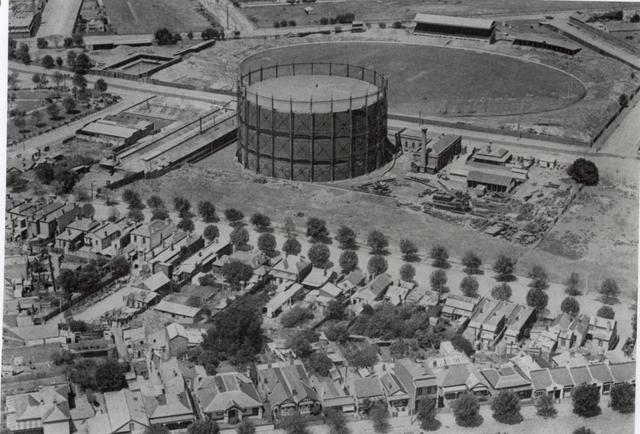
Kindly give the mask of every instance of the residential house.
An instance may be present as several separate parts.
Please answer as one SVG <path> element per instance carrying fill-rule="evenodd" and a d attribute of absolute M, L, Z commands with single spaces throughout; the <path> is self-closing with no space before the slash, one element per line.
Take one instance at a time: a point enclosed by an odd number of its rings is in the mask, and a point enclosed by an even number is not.
<path fill-rule="evenodd" d="M 506 344 L 517 344 L 522 339 L 523 339 L 535 320 L 535 310 L 531 307 L 517 304 L 506 321 L 506 328 L 503 339 Z"/>
<path fill-rule="evenodd" d="M 410 285 L 395 285 L 391 284 L 388 288 L 384 296 L 384 300 L 392 304 L 397 305 L 404 303 L 409 293 L 414 287 Z"/>
<path fill-rule="evenodd" d="M 259 389 L 269 404 L 273 417 L 277 419 L 290 415 L 297 411 L 302 415 L 309 414 L 317 409 L 319 412 L 319 398 L 317 392 L 312 386 L 307 372 L 302 361 L 292 359 L 289 361 L 257 365 L 258 385 Z"/>
<path fill-rule="evenodd" d="M 157 294 L 151 291 L 133 287 L 127 287 L 122 290 L 122 295 L 125 306 L 129 308 L 135 309 L 139 311 L 143 311 L 147 309 L 151 304 L 158 296 Z"/>
<path fill-rule="evenodd" d="M 41 386 L 34 392 L 11 395 L 5 395 L 5 403 L 3 411 L 4 424 L 10 432 L 16 432 L 31 433 L 36 432 L 68 434 L 72 432 L 71 419 L 69 404 L 70 389 L 66 384 L 59 386 Z"/>
<path fill-rule="evenodd" d="M 527 378 L 515 367 L 508 365 L 504 365 L 498 369 L 489 369 L 481 370 L 480 373 L 485 379 L 490 387 L 491 396 L 503 391 L 509 391 L 517 394 L 522 399 L 527 399 L 531 397 L 532 391 L 531 381 Z"/>
<path fill-rule="evenodd" d="M 587 337 L 588 327 L 590 320 L 589 316 L 581 314 L 574 318 L 565 313 L 561 313 L 555 319 L 550 328 L 558 331 L 556 351 L 561 352 L 574 348 L 580 347 L 584 344 Z"/>
<path fill-rule="evenodd" d="M 263 309 L 263 313 L 267 315 L 267 317 L 272 318 L 276 317 L 282 312 L 293 305 L 298 300 L 302 297 L 304 290 L 303 286 L 298 283 L 293 283 L 290 281 L 285 281 L 280 284 L 276 290 L 275 296 L 271 298 Z"/>
<path fill-rule="evenodd" d="M 466 338 L 472 342 L 475 342 L 480 339 L 483 327 L 483 323 L 490 317 L 493 312 L 501 303 L 497 300 L 482 297 L 479 302 L 475 311 L 470 318 L 466 328 L 463 334 Z"/>
<path fill-rule="evenodd" d="M 484 350 L 492 350 L 503 335 L 506 330 L 507 321 L 511 317 L 512 313 L 517 307 L 517 304 L 505 301 L 500 301 L 496 307 L 482 323 L 482 330 L 480 336 L 480 347 Z"/>
<path fill-rule="evenodd" d="M 140 286 L 145 289 L 157 293 L 163 291 L 171 286 L 171 281 L 166 274 L 160 271 L 145 279 Z"/>
<path fill-rule="evenodd" d="M 411 409 L 409 405 L 411 398 L 409 393 L 392 372 L 388 372 L 380 377 L 380 382 L 382 385 L 386 401 L 391 410 L 393 415 L 397 416 L 402 415 L 408 415 Z"/>
<path fill-rule="evenodd" d="M 609 350 L 613 349 L 616 345 L 619 339 L 617 335 L 617 321 L 614 319 L 608 319 L 596 316 L 590 318 L 587 337 L 592 340 L 592 348 L 602 353 Z"/>
<path fill-rule="evenodd" d="M 168 360 L 174 357 L 180 357 L 187 353 L 189 346 L 189 339 L 186 330 L 181 324 L 176 323 L 172 323 L 163 328 L 148 336 L 148 341 L 155 353 L 157 355 L 163 360 Z"/>
<path fill-rule="evenodd" d="M 371 376 L 354 379 L 352 384 L 353 388 L 353 395 L 355 396 L 357 409 L 361 413 L 377 402 L 385 401 L 385 396 L 379 379 L 375 376 Z"/>
<path fill-rule="evenodd" d="M 599 389 L 602 395 L 606 395 L 610 394 L 612 385 L 614 384 L 615 380 L 609 368 L 605 363 L 601 363 L 587 365 L 587 367 L 593 379 L 599 387 Z"/>
<path fill-rule="evenodd" d="M 138 392 L 134 392 L 128 389 L 123 389 L 118 392 L 104 392 L 104 407 L 102 411 L 97 413 L 92 417 L 86 420 L 88 432 L 92 434 L 131 433 L 143 433 L 150 425 L 142 395 Z"/>
<path fill-rule="evenodd" d="M 438 388 L 437 378 L 433 371 L 423 364 L 418 363 L 409 359 L 400 359 L 395 362 L 394 373 L 409 394 L 410 398 L 409 404 L 411 413 L 414 413 L 418 408 L 420 401 L 426 399 L 437 400 Z"/>
<path fill-rule="evenodd" d="M 202 309 L 198 307 L 192 307 L 177 303 L 162 300 L 152 308 L 155 310 L 167 314 L 174 320 L 179 323 L 192 324 L 198 321 Z"/>
<path fill-rule="evenodd" d="M 487 397 L 490 393 L 488 387 L 483 380 L 483 377 L 476 373 L 471 364 L 462 364 L 450 365 L 443 371 L 439 382 L 440 394 L 448 404 L 456 400 L 464 393 L 470 393 L 479 397 Z"/>
<path fill-rule="evenodd" d="M 557 368 L 536 369 L 529 371 L 529 377 L 532 381 L 533 395 L 535 399 L 543 395 L 548 395 L 557 400 L 561 400 L 565 398 L 570 397 L 575 384 L 568 367 L 555 367 Z"/>
<path fill-rule="evenodd" d="M 188 235 L 175 242 L 173 242 L 162 251 L 155 254 L 151 257 L 146 259 L 151 268 L 151 272 L 156 273 L 160 271 L 165 273 L 169 277 L 173 277 L 173 270 L 185 259 L 204 247 L 204 238 L 200 236 L 196 236 Z M 179 234 L 173 234 L 176 236 Z"/>
<path fill-rule="evenodd" d="M 163 241 L 172 235 L 174 231 L 174 224 L 169 220 L 165 221 L 161 220 L 154 220 L 135 229 L 131 232 L 131 242 L 139 251 L 144 252 L 155 248 L 163 243 Z"/>
<path fill-rule="evenodd" d="M 239 372 L 230 372 L 196 379 L 194 383 L 193 394 L 200 413 L 200 417 L 206 417 L 210 419 L 228 424 L 233 424 L 244 418 L 257 419 L 262 417 L 264 409 L 257 390 L 249 378 Z"/>
<path fill-rule="evenodd" d="M 363 285 L 366 277 L 363 272 L 359 269 L 355 269 L 348 274 L 341 280 L 336 284 L 342 289 L 345 294 L 351 295 L 359 288 Z"/>
<path fill-rule="evenodd" d="M 117 240 L 119 240 L 122 234 L 122 229 L 118 224 L 108 221 L 106 221 L 101 223 L 86 234 L 85 239 L 87 244 L 94 253 L 103 253 Z"/>
<path fill-rule="evenodd" d="M 392 282 L 391 275 L 384 273 L 377 276 L 364 287 L 357 291 L 351 298 L 352 304 L 362 306 L 366 304 L 371 305 L 382 298 L 386 290 L 388 289 Z"/>
<path fill-rule="evenodd" d="M 212 242 L 206 245 L 200 250 L 183 260 L 173 271 L 173 279 L 179 281 L 186 281 L 192 278 L 202 271 L 218 261 L 225 256 L 233 253 L 233 247 L 229 240 L 228 234 L 225 238 L 222 235 Z"/>
<path fill-rule="evenodd" d="M 468 297 L 456 294 L 452 294 L 447 297 L 442 309 L 442 316 L 451 320 L 456 321 L 462 318 L 466 320 L 470 318 L 481 300 L 478 298 Z"/>
<path fill-rule="evenodd" d="M 635 361 L 631 361 L 627 362 L 610 364 L 609 365 L 610 370 L 614 379 L 614 384 L 629 383 L 635 385 Z"/>
<path fill-rule="evenodd" d="M 320 288 L 326 284 L 335 280 L 336 273 L 330 270 L 325 269 L 321 268 L 313 267 L 311 270 L 301 283 L 306 288 L 311 290 Z"/>
<path fill-rule="evenodd" d="M 574 350 L 570 350 L 558 354 L 552 357 L 551 360 L 554 366 L 561 367 L 568 366 L 566 367 L 581 366 L 585 365 L 589 363 L 588 359 L 581 353 Z"/>
<path fill-rule="evenodd" d="M 271 268 L 269 273 L 275 281 L 276 284 L 281 284 L 286 281 L 289 281 L 299 283 L 303 281 L 311 271 L 313 267 L 311 263 L 303 256 L 288 256 L 287 256 L 276 259 L 276 261 Z"/>

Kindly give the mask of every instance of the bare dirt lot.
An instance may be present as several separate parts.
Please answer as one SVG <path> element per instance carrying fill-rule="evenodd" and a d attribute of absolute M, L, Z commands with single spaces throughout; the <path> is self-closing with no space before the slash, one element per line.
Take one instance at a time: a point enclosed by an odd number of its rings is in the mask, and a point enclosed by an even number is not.
<path fill-rule="evenodd" d="M 118 34 L 150 34 L 163 27 L 167 28 L 174 32 L 201 31 L 211 26 L 207 20 L 197 12 L 198 1 L 194 0 L 182 0 L 178 2 L 169 0 L 104 0 L 105 5 L 110 22 Z"/>

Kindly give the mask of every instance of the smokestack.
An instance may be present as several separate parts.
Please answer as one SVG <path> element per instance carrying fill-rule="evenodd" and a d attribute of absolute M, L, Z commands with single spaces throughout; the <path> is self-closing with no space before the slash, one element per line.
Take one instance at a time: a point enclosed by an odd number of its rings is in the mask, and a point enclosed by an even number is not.
<path fill-rule="evenodd" d="M 421 126 L 422 137 L 421 162 L 423 165 L 426 172 L 427 160 L 427 132 L 428 130 L 426 126 Z"/>

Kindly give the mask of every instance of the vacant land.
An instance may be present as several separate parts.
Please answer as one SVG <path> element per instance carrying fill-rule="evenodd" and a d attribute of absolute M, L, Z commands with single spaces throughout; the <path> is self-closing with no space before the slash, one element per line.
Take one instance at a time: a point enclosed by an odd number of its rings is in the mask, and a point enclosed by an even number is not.
<path fill-rule="evenodd" d="M 374 69 L 389 77 L 389 103 L 393 111 L 408 114 L 460 115 L 470 114 L 481 115 L 532 113 L 562 108 L 574 103 L 584 95 L 585 90 L 579 81 L 560 71 L 538 64 L 522 61 L 511 57 L 429 46 L 418 46 L 378 43 L 334 43 L 332 44 L 302 45 L 271 50 L 255 55 L 248 61 L 247 68 L 256 68 L 262 65 L 284 64 L 296 62 L 324 62 L 347 63 Z"/>
<path fill-rule="evenodd" d="M 260 27 L 272 27 L 275 21 L 288 20 L 295 20 L 298 26 L 319 24 L 321 18 L 330 17 L 349 12 L 354 13 L 358 20 L 377 22 L 412 21 L 416 13 L 426 13 L 471 16 L 486 15 L 501 16 L 537 14 L 541 16 L 548 12 L 567 10 L 621 8 L 625 7 L 625 3 L 613 2 L 606 3 L 600 2 L 553 2 L 542 0 L 523 1 L 519 0 L 458 0 L 454 1 L 440 0 L 390 0 L 386 1 L 360 0 L 348 0 L 341 2 L 315 3 L 311 14 L 307 14 L 304 9 L 309 4 L 262 6 L 243 7 L 242 11 Z"/>
<path fill-rule="evenodd" d="M 54 35 L 70 36 L 73 34 L 75 22 L 82 4 L 82 0 L 49 0 L 46 4 L 43 11 L 41 24 L 37 33 L 37 37 L 48 37 Z"/>
<path fill-rule="evenodd" d="M 169 0 L 104 0 L 105 5 L 110 22 L 117 34 L 150 34 L 161 28 L 165 27 L 174 32 L 202 31 L 210 26 L 209 22 L 197 12 L 198 4 L 197 0 L 183 0 L 178 2 Z"/>

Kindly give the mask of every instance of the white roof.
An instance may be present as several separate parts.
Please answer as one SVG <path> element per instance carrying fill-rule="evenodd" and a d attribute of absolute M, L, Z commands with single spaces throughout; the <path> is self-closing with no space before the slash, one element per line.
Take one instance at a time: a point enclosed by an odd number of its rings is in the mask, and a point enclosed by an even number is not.
<path fill-rule="evenodd" d="M 145 287 L 154 292 L 170 282 L 170 280 L 165 274 L 165 273 L 160 271 L 152 275 L 148 278 L 142 282 Z"/>
<path fill-rule="evenodd" d="M 200 311 L 200 308 L 188 306 L 172 302 L 169 302 L 165 300 L 162 300 L 153 308 L 158 311 L 169 313 L 191 318 L 195 317 Z"/>
<path fill-rule="evenodd" d="M 490 29 L 495 25 L 495 21 L 487 19 L 461 17 L 429 14 L 417 13 L 413 21 L 415 22 L 427 23 L 470 28 L 475 28 Z"/>
<path fill-rule="evenodd" d="M 106 135 L 107 136 L 122 138 L 130 138 L 139 130 L 135 128 L 126 127 L 116 123 L 106 122 L 102 120 L 98 120 L 88 124 L 79 130 L 80 132 L 92 134 Z"/>
<path fill-rule="evenodd" d="M 278 293 L 267 303 L 266 307 L 268 311 L 272 312 L 280 307 L 293 297 L 298 291 L 302 289 L 302 285 L 298 283 L 294 283 L 283 291 Z M 288 285 L 291 282 L 287 282 Z"/>

